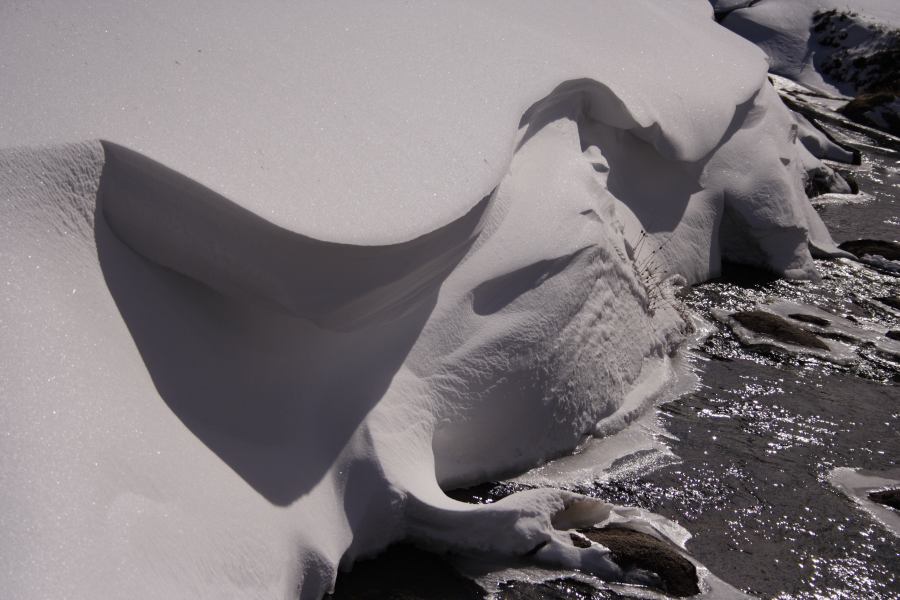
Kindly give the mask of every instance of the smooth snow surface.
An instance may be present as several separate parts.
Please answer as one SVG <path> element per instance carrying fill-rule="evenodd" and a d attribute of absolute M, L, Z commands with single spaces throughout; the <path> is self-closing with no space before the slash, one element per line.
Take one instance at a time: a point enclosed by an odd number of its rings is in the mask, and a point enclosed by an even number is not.
<path fill-rule="evenodd" d="M 716 275 L 722 256 L 799 277 L 816 275 L 810 253 L 837 250 L 803 193 L 804 176 L 819 163 L 799 139 L 797 123 L 767 83 L 760 51 L 714 24 L 705 2 L 609 2 L 551 5 L 539 2 L 404 4 L 319 3 L 231 5 L 214 11 L 192 3 L 5 3 L 0 9 L 0 254 L 3 266 L 0 467 L 0 586 L 9 597 L 138 598 L 319 597 L 331 587 L 337 570 L 400 539 L 472 556 L 517 557 L 531 553 L 538 564 L 579 568 L 614 581 L 624 576 L 603 547 L 576 548 L 565 530 L 613 519 L 667 537 L 661 520 L 554 489 L 535 490 L 479 507 L 450 500 L 443 489 L 515 473 L 572 451 L 591 434 L 610 435 L 637 416 L 688 329 L 673 293 L 679 285 Z"/>
<path fill-rule="evenodd" d="M 156 159 L 280 225 L 326 240 L 378 244 L 408 240 L 460 216 L 494 188 L 509 166 L 519 119 L 528 107 L 565 81 L 592 79 L 590 112 L 619 129 L 637 129 L 669 156 L 697 161 L 716 145 L 729 125 L 735 107 L 757 91 L 765 74 L 765 62 L 753 48 L 736 48 L 729 33 L 716 26 L 700 0 L 669 3 L 578 0 L 562 8 L 538 1 L 414 3 L 306 2 L 230 3 L 213 11 L 203 2 L 101 0 L 87 6 L 63 0 L 36 3 L 15 1 L 0 5 L 0 147 L 105 138 Z M 710 72 L 716 73 L 716 86 L 708 86 Z"/>

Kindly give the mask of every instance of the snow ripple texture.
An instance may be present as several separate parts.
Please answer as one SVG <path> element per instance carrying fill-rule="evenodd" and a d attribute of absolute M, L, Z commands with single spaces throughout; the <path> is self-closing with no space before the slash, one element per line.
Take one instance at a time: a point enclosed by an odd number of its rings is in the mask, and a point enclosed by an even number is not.
<path fill-rule="evenodd" d="M 549 489 L 519 493 L 489 506 L 451 501 L 441 490 L 527 469 L 571 450 L 621 411 L 628 391 L 658 368 L 660 378 L 688 328 L 672 297 L 673 285 L 714 277 L 724 256 L 798 277 L 815 276 L 810 252 L 837 251 L 802 192 L 804 173 L 817 162 L 796 136 L 797 125 L 767 82 L 761 52 L 715 26 L 704 2 L 643 3 L 593 2 L 561 15 L 535 2 L 495 15 L 476 2 L 427 27 L 481 43 L 485 18 L 517 51 L 489 65 L 503 89 L 479 80 L 484 90 L 428 106 L 465 69 L 430 45 L 423 52 L 450 69 L 450 81 L 418 86 L 402 77 L 374 96 L 363 117 L 324 113 L 330 132 L 299 152 L 290 174 L 259 180 L 230 148 L 220 151 L 213 131 L 191 126 L 195 145 L 169 146 L 165 135 L 177 129 L 178 113 L 166 120 L 164 99 L 145 110 L 162 110 L 163 133 L 83 105 L 85 116 L 74 125 L 68 107 L 53 108 L 39 137 L 75 136 L 92 126 L 110 140 L 43 146 L 5 121 L 0 154 L 0 251 L 5 269 L 0 313 L 2 416 L 0 502 L 2 587 L 12 597 L 319 597 L 330 589 L 337 571 L 402 539 L 462 554 L 518 557 L 531 553 L 540 564 L 583 569 L 614 581 L 624 576 L 602 546 L 575 548 L 566 529 L 615 521 L 684 543 L 685 531 L 655 515 Z M 432 154 L 376 153 L 385 136 L 397 134 L 397 147 L 409 149 L 408 136 L 433 136 Z M 313 15 L 326 30 L 364 19 L 339 2 Z M 396 8 L 400 44 L 426 17 Z M 579 33 L 551 35 L 535 50 L 543 19 Z M 351 174 L 346 140 L 360 139 L 356 160 L 375 161 Z M 371 123 L 371 136 L 351 138 L 361 118 Z M 217 159 L 225 175 L 221 185 L 209 185 Z M 12 103 L 25 116 L 30 86 Z M 397 113 L 383 98 L 405 97 Z M 476 96 L 492 107 L 486 112 L 472 109 Z M 301 72 L 315 79 L 327 71 L 318 66 Z M 414 122 L 384 124 L 400 114 Z M 266 124 L 249 136 L 271 136 Z M 360 210 L 362 180 L 370 181 Z M 291 147 L 278 137 L 275 153 Z M 520 69 L 517 56 L 535 59 Z"/>

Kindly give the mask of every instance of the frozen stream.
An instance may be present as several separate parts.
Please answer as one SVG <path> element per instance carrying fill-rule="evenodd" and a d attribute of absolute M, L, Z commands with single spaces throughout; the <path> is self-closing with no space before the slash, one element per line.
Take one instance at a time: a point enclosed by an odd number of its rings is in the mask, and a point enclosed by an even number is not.
<path fill-rule="evenodd" d="M 803 353 L 745 348 L 726 325 L 715 321 L 710 335 L 691 352 L 701 381 L 697 389 L 662 405 L 657 416 L 677 461 L 646 472 L 592 482 L 571 489 L 620 504 L 641 506 L 677 521 L 694 535 L 687 548 L 718 577 L 747 592 L 764 598 L 897 598 L 900 594 L 900 558 L 897 538 L 887 527 L 829 483 L 829 473 L 843 467 L 881 473 L 897 469 L 900 446 L 900 363 L 867 343 L 847 343 L 852 360 L 839 364 Z M 835 262 L 819 261 L 822 282 L 786 282 L 733 268 L 724 279 L 695 287 L 684 300 L 700 317 L 713 322 L 712 309 L 744 310 L 780 299 L 818 308 L 853 321 L 865 333 L 900 328 L 900 314 L 874 299 L 900 293 L 900 278 L 843 259 Z M 853 168 L 863 194 L 855 198 L 825 198 L 816 205 L 837 241 L 858 238 L 900 239 L 900 165 L 895 151 L 875 152 L 855 134 L 864 153 L 862 165 Z M 388 590 L 398 598 L 479 598 L 478 588 L 458 576 L 445 563 L 417 550 L 398 548 L 379 559 L 360 564 L 353 574 L 338 579 L 337 598 L 383 597 Z M 505 598 L 620 598 L 622 591 L 596 590 L 561 575 L 557 582 L 508 585 L 498 596 Z M 466 491 L 458 495 L 473 501 L 491 501 L 518 489 L 519 484 L 497 483 Z"/>

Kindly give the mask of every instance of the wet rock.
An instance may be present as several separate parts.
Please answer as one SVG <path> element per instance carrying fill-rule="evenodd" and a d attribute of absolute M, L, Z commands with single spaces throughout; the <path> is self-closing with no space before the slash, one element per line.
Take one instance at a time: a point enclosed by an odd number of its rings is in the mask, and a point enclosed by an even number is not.
<path fill-rule="evenodd" d="M 900 341 L 900 330 L 888 330 L 885 335 L 890 339 Z"/>
<path fill-rule="evenodd" d="M 839 248 L 853 254 L 858 257 L 865 255 L 879 255 L 889 260 L 900 260 L 900 243 L 889 241 L 865 239 L 860 240 L 846 241 L 839 244 Z"/>
<path fill-rule="evenodd" d="M 853 193 L 851 185 L 841 176 L 827 166 L 822 165 L 807 172 L 805 179 L 804 187 L 807 197 L 812 198 L 828 193 L 843 193 L 841 194 Z"/>
<path fill-rule="evenodd" d="M 624 569 L 638 569 L 656 574 L 662 590 L 671 595 L 678 597 L 685 597 L 699 593 L 698 580 L 695 566 L 679 552 L 667 543 L 647 534 L 627 529 L 613 528 L 591 529 L 581 531 L 586 537 L 608 548 L 612 559 Z"/>
<path fill-rule="evenodd" d="M 883 490 L 870 492 L 868 495 L 870 500 L 888 506 L 897 510 L 900 510 L 900 488 L 895 489 Z"/>
<path fill-rule="evenodd" d="M 502 585 L 500 591 L 495 597 L 499 600 L 598 600 L 617 599 L 626 597 L 609 590 L 598 590 L 586 583 L 571 579 L 565 578 L 551 581 L 536 583 L 517 581 L 513 581 Z"/>
<path fill-rule="evenodd" d="M 827 327 L 831 324 L 827 319 L 813 315 L 811 315 L 800 313 L 792 313 L 788 315 L 791 319 L 821 327 Z"/>
<path fill-rule="evenodd" d="M 325 597 L 329 600 L 472 600 L 484 598 L 484 592 L 481 587 L 461 575 L 451 566 L 438 556 L 407 545 L 396 545 L 374 559 L 361 561 L 355 564 L 350 572 L 339 574 L 333 594 Z"/>
<path fill-rule="evenodd" d="M 833 170 L 843 178 L 850 188 L 852 194 L 859 194 L 859 185 L 855 174 L 853 171 L 846 169 L 837 169 L 837 168 Z"/>
<path fill-rule="evenodd" d="M 900 96 L 894 92 L 879 92 L 870 94 L 861 94 L 845 105 L 839 111 L 847 117 L 859 123 L 885 131 L 896 136 L 900 136 Z"/>
<path fill-rule="evenodd" d="M 900 310 L 900 296 L 890 296 L 874 298 L 878 301 L 888 306 L 897 310 Z"/>
<path fill-rule="evenodd" d="M 450 497 L 455 500 L 472 504 L 490 504 L 517 492 L 532 488 L 525 485 L 507 482 L 485 482 L 485 483 L 463 488 L 458 488 L 444 492 Z"/>
<path fill-rule="evenodd" d="M 735 312 L 730 316 L 746 329 L 756 333 L 768 336 L 778 341 L 785 343 L 803 347 L 828 351 L 830 347 L 815 335 L 796 326 L 779 316 L 760 310 Z"/>

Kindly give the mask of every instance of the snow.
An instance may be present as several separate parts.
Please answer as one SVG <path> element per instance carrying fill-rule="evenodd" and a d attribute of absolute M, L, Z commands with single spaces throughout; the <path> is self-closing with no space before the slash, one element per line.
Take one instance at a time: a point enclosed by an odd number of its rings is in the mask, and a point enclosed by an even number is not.
<path fill-rule="evenodd" d="M 153 158 L 280 225 L 320 239 L 370 244 L 406 241 L 461 216 L 494 188 L 508 167 L 519 120 L 528 107 L 565 81 L 587 79 L 602 82 L 593 99 L 606 121 L 623 128 L 637 127 L 676 157 L 694 161 L 709 152 L 727 128 L 734 106 L 757 91 L 766 67 L 756 51 L 731 51 L 730 35 L 702 16 L 710 10 L 697 0 L 680 0 L 670 7 L 647 1 L 634 4 L 580 0 L 562 9 L 537 1 L 362 4 L 348 1 L 321 4 L 268 2 L 208 9 L 204 2 L 101 1 L 78 7 L 65 0 L 3 3 L 0 13 L 0 147 L 105 138 Z M 695 44 L 688 31 L 700 30 L 707 43 Z M 717 72 L 717 86 L 707 86 L 708 72 Z M 638 36 L 642 47 L 631 52 Z"/>
<path fill-rule="evenodd" d="M 876 23 L 883 27 L 900 28 L 900 4 L 893 0 L 761 0 L 757 2 L 742 0 L 711 0 L 714 10 L 721 15 L 721 24 L 741 36 L 757 44 L 767 55 L 771 71 L 832 95 L 855 94 L 853 87 L 829 77 L 822 72 L 822 66 L 832 50 L 820 44 L 813 34 L 813 20 L 816 13 L 835 10 L 841 13 L 852 11 L 857 15 L 848 22 L 848 32 L 861 38 L 855 40 L 848 38 L 847 43 L 851 48 L 865 46 L 871 49 L 878 48 L 878 39 L 866 30 L 869 23 Z"/>
<path fill-rule="evenodd" d="M 811 254 L 837 251 L 802 191 L 805 172 L 818 163 L 798 136 L 797 123 L 768 84 L 761 52 L 714 24 L 706 2 L 610 2 L 573 2 L 563 10 L 541 2 L 235 5 L 211 12 L 196 2 L 5 3 L 0 9 L 0 254 L 4 268 L 2 288 L 0 522 L 2 587 L 12 597 L 318 598 L 331 587 L 337 571 L 402 539 L 468 556 L 533 557 L 541 566 L 577 568 L 614 580 L 623 576 L 602 546 L 574 547 L 566 530 L 614 519 L 682 544 L 681 528 L 659 517 L 552 489 L 532 490 L 483 507 L 453 502 L 442 489 L 526 470 L 575 449 L 592 434 L 613 435 L 637 417 L 671 374 L 670 359 L 690 329 L 673 295 L 681 285 L 715 276 L 724 256 L 796 277 L 816 276 Z"/>
<path fill-rule="evenodd" d="M 900 471 L 893 469 L 883 472 L 868 471 L 846 467 L 836 467 L 828 475 L 828 482 L 844 494 L 885 528 L 896 536 L 900 538 L 900 517 L 894 509 L 875 502 L 868 497 L 869 493 L 883 489 L 895 489 L 900 483 Z"/>

